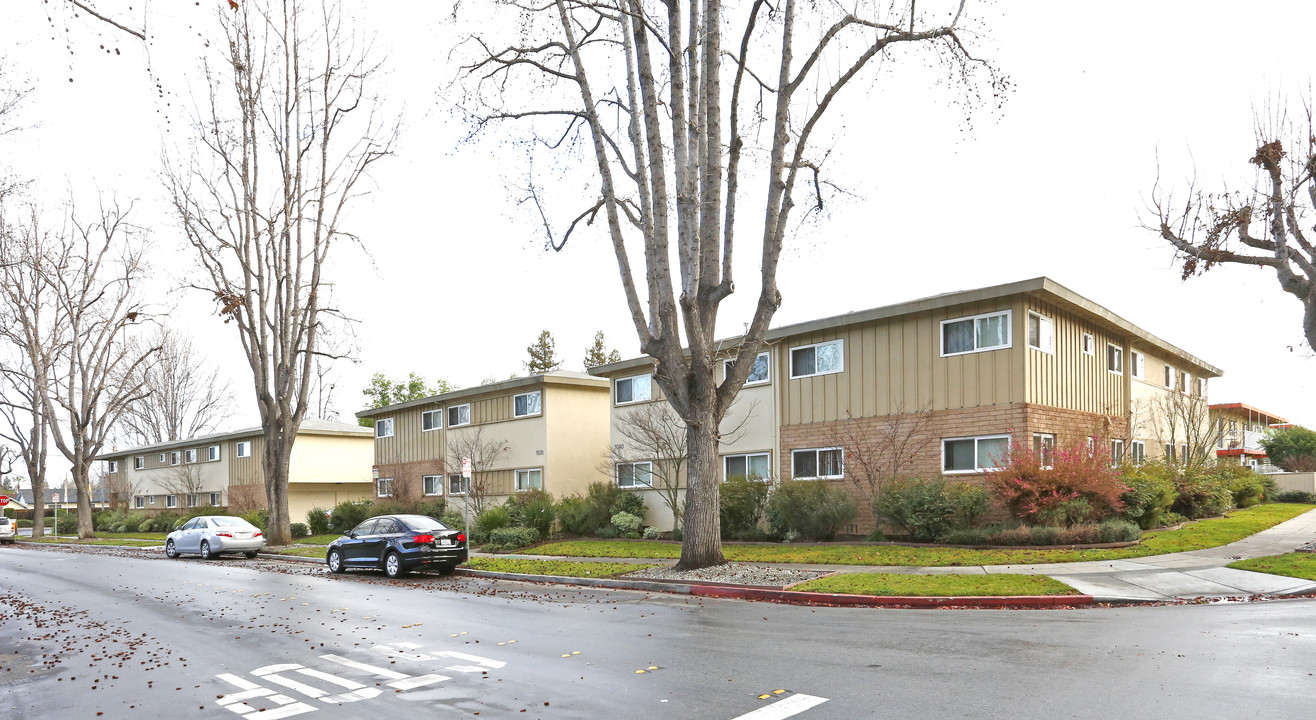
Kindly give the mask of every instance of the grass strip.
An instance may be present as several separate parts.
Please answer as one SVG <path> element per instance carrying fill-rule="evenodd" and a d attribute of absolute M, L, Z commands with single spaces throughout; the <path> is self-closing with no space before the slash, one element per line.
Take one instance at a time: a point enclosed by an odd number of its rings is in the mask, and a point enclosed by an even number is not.
<path fill-rule="evenodd" d="M 1295 517 L 1316 507 L 1308 504 L 1272 503 L 1235 511 L 1229 517 L 1201 520 L 1178 529 L 1144 534 L 1140 545 L 1123 548 L 1095 549 L 1032 549 L 1028 548 L 988 549 L 831 544 L 815 545 L 765 544 L 729 544 L 722 547 L 728 561 L 747 562 L 911 566 L 923 567 L 1016 564 L 1038 564 L 1125 559 L 1216 547 L 1236 541 Z M 679 558 L 681 547 L 676 542 L 636 541 L 577 540 L 552 543 L 529 549 L 533 554 L 574 557 Z"/>
<path fill-rule="evenodd" d="M 1074 588 L 1046 576 L 1004 574 L 984 575 L 922 575 L 875 573 L 845 573 L 809 581 L 792 587 L 791 590 L 827 593 L 882 596 L 950 597 L 959 596 L 1026 596 L 1079 594 Z"/>
<path fill-rule="evenodd" d="M 1262 557 L 1238 561 L 1227 565 L 1230 568 L 1271 574 L 1316 581 L 1316 553 L 1302 552 L 1295 552 L 1279 555 Z"/>
<path fill-rule="evenodd" d="M 22 538 L 26 542 L 49 544 L 68 544 L 114 546 L 130 546 L 147 547 L 164 545 L 164 538 L 151 540 L 145 539 L 137 539 L 126 537 L 100 537 L 83 540 L 70 537 L 62 537 L 58 539 L 48 536 L 40 538 Z"/>
<path fill-rule="evenodd" d="M 468 568 L 485 571 L 567 577 L 609 577 L 652 567 L 654 565 L 639 565 L 631 563 L 587 562 L 573 561 L 518 559 L 490 558 L 473 558 L 467 564 Z"/>

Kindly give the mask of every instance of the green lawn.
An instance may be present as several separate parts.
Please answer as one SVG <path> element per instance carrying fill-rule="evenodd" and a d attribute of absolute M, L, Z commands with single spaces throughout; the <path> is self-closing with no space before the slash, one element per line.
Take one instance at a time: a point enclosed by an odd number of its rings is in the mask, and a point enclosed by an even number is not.
<path fill-rule="evenodd" d="M 293 538 L 293 544 L 298 545 L 309 545 L 326 546 L 332 542 L 344 536 L 342 534 L 332 533 L 298 538 Z"/>
<path fill-rule="evenodd" d="M 1125 559 L 1214 547 L 1233 542 L 1312 510 L 1316 505 L 1273 503 L 1235 511 L 1228 517 L 1203 520 L 1176 530 L 1146 533 L 1139 545 L 1124 548 L 1072 550 L 942 548 L 833 544 L 811 545 L 767 544 L 727 544 L 722 548 L 728 561 L 749 562 L 811 563 L 847 565 L 952 566 L 1047 563 Z M 529 549 L 530 553 L 555 556 L 650 558 L 679 558 L 681 544 L 673 542 L 637 541 L 576 540 L 552 543 Z"/>
<path fill-rule="evenodd" d="M 876 573 L 847 573 L 817 579 L 794 586 L 790 590 L 829 593 L 882 596 L 909 596 L 932 597 L 963 596 L 1026 596 L 1079 594 L 1072 587 L 1044 576 L 1002 574 L 998 575 L 919 575 Z"/>
<path fill-rule="evenodd" d="M 164 545 L 164 535 L 154 536 L 150 534 L 121 534 L 99 533 L 97 537 L 89 540 L 81 540 L 68 536 L 61 536 L 58 540 L 52 536 L 45 536 L 41 538 L 23 538 L 24 542 L 94 545 L 110 545 L 150 547 Z"/>
<path fill-rule="evenodd" d="M 654 565 L 640 565 L 628 563 L 589 562 L 545 560 L 487 558 L 472 558 L 466 566 L 472 569 L 499 572 L 570 577 L 609 577 L 652 567 Z"/>
<path fill-rule="evenodd" d="M 1231 568 L 1259 572 L 1310 580 L 1316 580 L 1316 553 L 1300 552 L 1256 558 L 1234 562 L 1227 567 Z"/>

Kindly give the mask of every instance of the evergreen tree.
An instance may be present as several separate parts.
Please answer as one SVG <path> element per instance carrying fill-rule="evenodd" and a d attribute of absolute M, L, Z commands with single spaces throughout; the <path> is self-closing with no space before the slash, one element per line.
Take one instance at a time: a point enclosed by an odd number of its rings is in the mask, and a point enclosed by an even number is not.
<path fill-rule="evenodd" d="M 603 331 L 596 331 L 592 345 L 587 348 L 586 354 L 584 360 L 584 365 L 586 369 L 620 361 L 621 357 L 620 352 L 614 349 L 610 353 L 606 349 Z"/>
<path fill-rule="evenodd" d="M 540 333 L 538 340 L 526 348 L 530 359 L 526 362 L 525 366 L 529 374 L 540 374 L 559 369 L 562 364 L 561 360 L 556 357 L 555 350 L 555 342 L 550 331 L 546 329 Z"/>
<path fill-rule="evenodd" d="M 433 386 L 428 385 L 417 373 L 411 372 L 405 381 L 394 381 L 389 379 L 382 373 L 374 373 L 369 384 L 362 392 L 369 399 L 371 409 L 454 391 L 460 388 L 443 379 L 438 379 Z M 368 427 L 374 427 L 374 418 L 359 418 L 359 424 Z"/>

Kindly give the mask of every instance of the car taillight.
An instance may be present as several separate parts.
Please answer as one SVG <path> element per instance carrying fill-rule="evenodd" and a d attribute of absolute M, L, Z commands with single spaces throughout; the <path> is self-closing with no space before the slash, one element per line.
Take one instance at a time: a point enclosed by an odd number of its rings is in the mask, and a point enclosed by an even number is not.
<path fill-rule="evenodd" d="M 463 533 L 459 533 L 456 537 L 457 541 L 460 542 L 465 542 L 467 538 L 465 534 Z"/>
<path fill-rule="evenodd" d="M 429 544 L 434 542 L 434 536 L 430 534 L 419 534 L 414 537 L 414 542 L 420 544 Z"/>
<path fill-rule="evenodd" d="M 259 531 L 258 531 L 254 533 L 253 537 L 263 537 L 263 533 Z"/>
<path fill-rule="evenodd" d="M 214 534 L 219 537 L 223 537 L 232 538 L 233 536 L 231 532 L 225 531 L 221 531 Z"/>

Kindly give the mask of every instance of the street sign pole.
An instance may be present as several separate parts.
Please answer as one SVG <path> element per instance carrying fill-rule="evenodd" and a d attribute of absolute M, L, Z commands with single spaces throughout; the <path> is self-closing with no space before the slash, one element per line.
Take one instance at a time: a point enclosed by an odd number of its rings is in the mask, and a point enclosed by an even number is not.
<path fill-rule="evenodd" d="M 464 512 L 465 530 L 468 546 L 468 558 L 471 542 L 469 508 L 470 503 L 469 498 L 471 487 L 472 465 L 470 458 L 462 458 L 462 472 L 464 488 L 463 505 Z"/>

